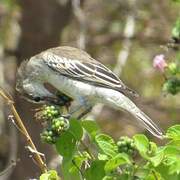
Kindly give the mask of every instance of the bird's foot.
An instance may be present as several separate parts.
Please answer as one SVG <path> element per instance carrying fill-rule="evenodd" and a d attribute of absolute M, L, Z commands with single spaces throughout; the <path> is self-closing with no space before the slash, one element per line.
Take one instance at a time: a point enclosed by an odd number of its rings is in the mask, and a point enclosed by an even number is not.
<path fill-rule="evenodd" d="M 65 114 L 63 115 L 60 116 L 66 119 L 70 119 L 72 116 L 72 114 Z"/>

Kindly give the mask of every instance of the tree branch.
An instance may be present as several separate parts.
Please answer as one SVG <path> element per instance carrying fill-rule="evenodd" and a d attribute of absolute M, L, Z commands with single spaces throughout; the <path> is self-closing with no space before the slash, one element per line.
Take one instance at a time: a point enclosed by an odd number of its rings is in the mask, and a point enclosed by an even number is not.
<path fill-rule="evenodd" d="M 4 92 L 4 90 L 0 89 L 0 96 L 2 96 L 5 101 L 6 101 L 10 108 L 15 118 L 16 123 L 21 130 L 25 136 L 27 141 L 27 144 L 35 151 L 33 152 L 38 152 L 31 138 L 22 121 L 19 115 L 16 110 L 15 105 L 14 107 L 14 103 L 11 97 Z M 35 153 L 33 154 L 36 161 L 39 167 L 43 173 L 46 172 L 47 172 L 47 168 L 46 165 L 39 154 L 40 153 Z"/>

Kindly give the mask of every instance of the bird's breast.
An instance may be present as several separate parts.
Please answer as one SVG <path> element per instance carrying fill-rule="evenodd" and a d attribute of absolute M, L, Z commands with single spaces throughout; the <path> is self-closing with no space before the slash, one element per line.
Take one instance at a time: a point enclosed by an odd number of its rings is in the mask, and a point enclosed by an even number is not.
<path fill-rule="evenodd" d="M 47 79 L 49 83 L 55 87 L 57 89 L 67 95 L 76 100 L 79 100 L 83 98 L 83 97 L 87 99 L 87 97 L 89 101 L 93 101 L 94 96 L 95 94 L 95 90 L 93 85 L 86 83 L 82 81 L 82 82 L 78 80 L 75 80 L 65 76 L 57 74 L 53 73 L 55 74 L 49 74 L 48 79 Z"/>

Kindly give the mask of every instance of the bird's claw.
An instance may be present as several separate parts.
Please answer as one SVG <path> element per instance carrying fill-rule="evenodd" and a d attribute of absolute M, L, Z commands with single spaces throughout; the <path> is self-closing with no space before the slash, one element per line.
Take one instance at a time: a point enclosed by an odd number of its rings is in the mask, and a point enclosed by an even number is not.
<path fill-rule="evenodd" d="M 66 119 L 70 119 L 72 115 L 70 114 L 64 114 L 66 115 L 62 115 L 60 116 Z"/>

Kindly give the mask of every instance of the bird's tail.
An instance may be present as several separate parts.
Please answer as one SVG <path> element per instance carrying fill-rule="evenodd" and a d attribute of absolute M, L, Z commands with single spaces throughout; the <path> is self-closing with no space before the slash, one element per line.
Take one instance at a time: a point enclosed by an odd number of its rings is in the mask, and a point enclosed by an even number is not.
<path fill-rule="evenodd" d="M 163 139 L 163 134 L 161 130 L 144 112 L 142 112 L 139 108 L 138 111 L 132 113 L 133 115 L 134 116 L 138 119 L 147 130 L 155 136 L 161 139 Z"/>
<path fill-rule="evenodd" d="M 98 91 L 100 97 L 99 101 L 110 106 L 120 110 L 124 110 L 132 114 L 147 130 L 155 136 L 161 139 L 163 138 L 163 134 L 159 127 L 143 112 L 130 100 L 127 96 L 120 92 L 112 90 L 113 89 L 105 89 L 103 88 Z M 101 95 L 103 94 L 104 96 Z"/>

